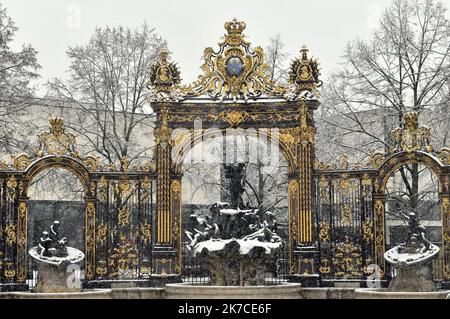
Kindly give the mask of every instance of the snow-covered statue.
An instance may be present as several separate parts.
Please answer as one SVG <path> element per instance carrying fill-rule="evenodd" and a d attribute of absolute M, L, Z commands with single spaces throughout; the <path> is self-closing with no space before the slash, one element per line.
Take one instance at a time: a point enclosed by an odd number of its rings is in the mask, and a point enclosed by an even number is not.
<path fill-rule="evenodd" d="M 426 231 L 424 226 L 420 224 L 419 220 L 415 212 L 411 212 L 408 216 L 403 214 L 408 223 L 408 235 L 407 239 L 404 243 L 400 245 L 399 249 L 399 253 L 424 253 L 430 249 L 432 245 L 430 241 L 425 238 Z"/>
<path fill-rule="evenodd" d="M 71 264 L 76 264 L 80 262 L 84 259 L 84 253 L 75 248 L 67 246 L 67 237 L 61 237 L 60 230 L 60 221 L 54 221 L 48 231 L 43 231 L 39 241 L 38 245 L 30 249 L 29 253 L 36 261 L 38 268 L 38 276 L 35 291 L 40 292 L 65 292 L 79 290 L 80 287 L 68 287 L 68 279 L 67 266 Z"/>
<path fill-rule="evenodd" d="M 411 212 L 407 215 L 402 213 L 408 224 L 408 234 L 405 242 L 391 249 L 385 253 L 384 257 L 395 269 L 396 275 L 389 285 L 389 290 L 396 291 L 431 291 L 436 289 L 432 279 L 432 260 L 438 256 L 440 248 L 425 238 L 426 232 L 425 227 L 421 224 L 416 212 Z"/>
<path fill-rule="evenodd" d="M 56 220 L 50 227 L 50 233 L 46 231 L 43 231 L 42 236 L 39 241 L 37 251 L 40 256 L 45 257 L 67 257 L 68 254 L 66 245 L 67 243 L 67 237 L 60 238 L 59 230 L 60 222 Z"/>

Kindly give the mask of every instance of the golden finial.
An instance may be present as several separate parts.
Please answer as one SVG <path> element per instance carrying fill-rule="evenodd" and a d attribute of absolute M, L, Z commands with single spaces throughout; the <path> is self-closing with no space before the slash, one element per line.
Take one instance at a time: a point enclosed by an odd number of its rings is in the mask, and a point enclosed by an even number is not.
<path fill-rule="evenodd" d="M 308 55 L 309 49 L 305 46 L 307 45 L 303 45 L 301 50 L 300 51 L 302 56 L 302 60 L 305 61 L 309 60 L 308 59 Z"/>
<path fill-rule="evenodd" d="M 169 52 L 167 48 L 163 48 L 160 53 L 160 59 L 163 64 L 167 63 L 169 54 Z"/>

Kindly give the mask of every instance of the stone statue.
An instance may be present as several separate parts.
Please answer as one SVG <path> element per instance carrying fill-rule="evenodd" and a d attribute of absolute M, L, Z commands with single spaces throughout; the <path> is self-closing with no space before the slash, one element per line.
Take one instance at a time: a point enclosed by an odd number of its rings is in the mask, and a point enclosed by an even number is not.
<path fill-rule="evenodd" d="M 59 230 L 60 222 L 56 220 L 50 227 L 50 232 L 44 231 L 43 232 L 38 245 L 38 252 L 41 256 L 50 257 L 67 257 L 67 250 L 66 246 L 67 242 L 67 237 L 60 238 Z"/>
<path fill-rule="evenodd" d="M 425 236 L 426 232 L 425 227 L 421 225 L 416 213 L 414 212 L 410 212 L 409 215 L 402 214 L 408 222 L 408 235 L 407 239 L 404 243 L 400 245 L 399 252 L 410 253 L 423 253 L 429 250 L 431 246 L 431 241 L 427 240 Z"/>
<path fill-rule="evenodd" d="M 39 254 L 42 256 L 50 257 L 52 256 L 50 251 L 48 250 L 51 248 L 52 240 L 49 236 L 49 234 L 47 231 L 43 231 L 42 236 L 40 239 L 38 246 L 39 248 Z"/>
<path fill-rule="evenodd" d="M 235 164 L 224 165 L 225 174 L 225 178 L 230 179 L 230 184 L 229 189 L 231 197 L 231 207 L 236 208 L 244 208 L 244 203 L 242 197 L 243 192 L 244 194 L 245 187 L 244 189 L 245 183 L 245 171 L 246 165 L 243 163 L 239 163 Z"/>

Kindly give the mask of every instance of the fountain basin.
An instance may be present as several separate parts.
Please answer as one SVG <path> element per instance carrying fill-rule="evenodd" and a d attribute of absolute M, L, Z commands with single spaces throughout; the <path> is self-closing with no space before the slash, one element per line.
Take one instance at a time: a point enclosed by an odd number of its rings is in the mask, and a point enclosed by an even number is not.
<path fill-rule="evenodd" d="M 205 286 L 184 283 L 180 284 L 167 284 L 165 290 L 167 300 L 168 299 L 301 299 L 301 285 L 297 283 L 288 283 L 279 285 L 263 286 Z"/>
<path fill-rule="evenodd" d="M 209 240 L 198 244 L 191 252 L 193 256 L 197 256 L 204 269 L 211 276 L 211 283 L 217 286 L 259 286 L 264 285 L 266 276 L 270 271 L 270 261 L 274 262 L 275 253 L 281 249 L 281 243 L 262 242 L 255 240 L 229 239 L 231 240 Z"/>

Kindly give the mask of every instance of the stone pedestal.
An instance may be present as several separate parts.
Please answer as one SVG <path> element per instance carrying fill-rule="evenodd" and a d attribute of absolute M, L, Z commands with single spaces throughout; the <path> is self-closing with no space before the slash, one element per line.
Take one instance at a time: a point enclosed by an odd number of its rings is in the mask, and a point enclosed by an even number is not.
<path fill-rule="evenodd" d="M 230 239 L 232 240 L 205 241 L 199 244 L 196 248 L 202 268 L 209 273 L 211 280 L 211 284 L 217 286 L 261 286 L 265 284 L 265 279 L 268 272 L 272 273 L 270 266 L 274 261 L 277 253 L 281 247 L 281 243 L 266 243 L 255 240 L 247 240 L 249 241 Z"/>
<path fill-rule="evenodd" d="M 320 287 L 320 276 L 317 272 L 318 256 L 318 251 L 316 247 L 312 245 L 309 246 L 299 246 L 294 249 L 293 254 L 298 264 L 297 265 L 298 272 L 290 275 L 288 278 L 290 282 L 296 282 L 301 283 L 302 287 Z"/>
<path fill-rule="evenodd" d="M 67 271 L 67 265 L 53 265 L 45 262 L 37 261 L 38 271 L 37 284 L 34 291 L 41 293 L 71 292 L 80 292 L 82 288 L 69 288 L 71 279 L 70 277 L 69 279 L 70 273 L 65 272 Z"/>
<path fill-rule="evenodd" d="M 389 291 L 398 292 L 402 291 L 403 292 L 407 291 L 414 292 L 429 292 L 437 290 L 432 279 L 432 266 L 430 261 L 428 263 L 395 268 L 397 274 L 392 280 L 389 285 L 388 289 Z"/>

